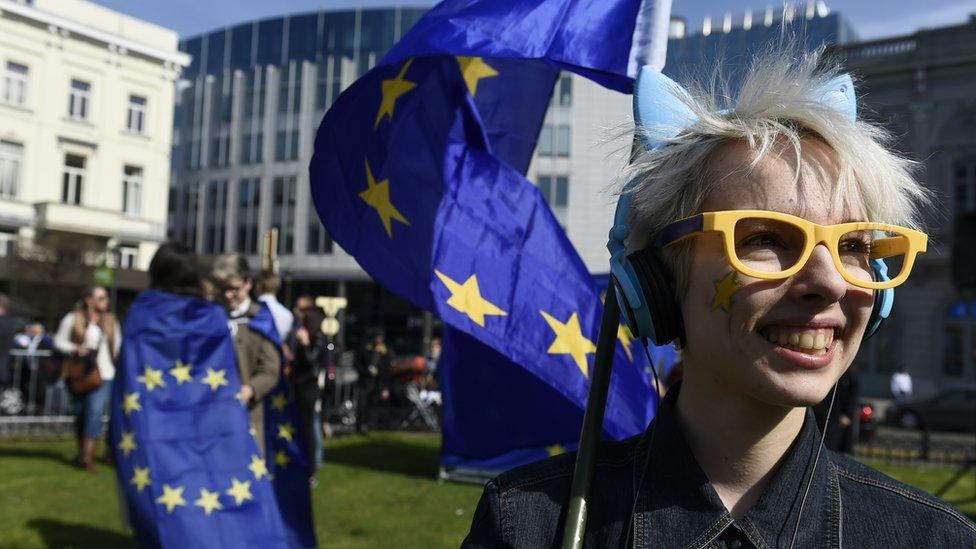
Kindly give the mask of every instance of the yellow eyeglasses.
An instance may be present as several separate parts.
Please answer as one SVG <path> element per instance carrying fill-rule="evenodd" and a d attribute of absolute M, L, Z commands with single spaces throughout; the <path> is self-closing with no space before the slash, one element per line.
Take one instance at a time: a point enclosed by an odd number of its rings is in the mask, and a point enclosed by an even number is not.
<path fill-rule="evenodd" d="M 818 244 L 823 243 L 830 252 L 837 270 L 850 284 L 869 289 L 883 289 L 896 287 L 907 279 L 918 253 L 925 253 L 927 246 L 927 234 L 911 229 L 889 224 L 865 222 L 851 222 L 832 225 L 821 225 L 793 215 L 761 210 L 730 210 L 703 213 L 674 222 L 663 229 L 656 241 L 656 245 L 661 248 L 703 232 L 717 232 L 722 234 L 725 250 L 730 263 L 738 272 L 751 277 L 770 280 L 790 277 L 802 269 Z M 873 260 L 885 260 L 890 280 L 878 282 L 871 264 Z"/>

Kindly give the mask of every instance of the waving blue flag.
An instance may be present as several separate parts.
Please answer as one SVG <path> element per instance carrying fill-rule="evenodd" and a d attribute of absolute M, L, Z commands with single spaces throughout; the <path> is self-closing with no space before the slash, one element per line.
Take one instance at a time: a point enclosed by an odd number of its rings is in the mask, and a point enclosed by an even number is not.
<path fill-rule="evenodd" d="M 250 432 L 248 413 L 239 398 L 240 385 L 234 348 L 223 309 L 205 300 L 154 291 L 144 291 L 136 298 L 127 317 L 119 365 L 113 387 L 110 433 L 120 487 L 123 491 L 133 529 L 141 546 L 184 549 L 200 547 L 288 547 L 268 468 Z"/>
<path fill-rule="evenodd" d="M 281 512 L 290 547 L 315 548 L 316 543 L 309 481 L 312 473 L 300 424 L 300 416 L 286 379 L 282 374 L 277 385 L 264 399 L 264 427 L 265 447 L 268 453 L 268 464 L 278 505 Z M 249 327 L 272 342 L 281 352 L 282 344 L 271 312 L 267 304 L 262 304 L 260 311 L 249 321 Z"/>
<path fill-rule="evenodd" d="M 332 235 L 378 282 L 421 307 L 438 312 L 445 322 L 492 348 L 527 371 L 578 408 L 584 407 L 602 307 L 599 290 L 537 189 L 523 177 L 518 159 L 527 159 L 534 139 L 506 139 L 511 120 L 541 121 L 552 88 L 515 79 L 505 80 L 501 60 L 574 70 L 618 89 L 630 89 L 630 63 L 636 59 L 647 18 L 660 18 L 661 3 L 618 0 L 584 4 L 563 0 L 497 2 L 448 0 L 423 18 L 381 63 L 343 93 L 321 124 L 310 169 L 312 194 L 318 213 Z M 630 338 L 621 330 L 605 423 L 607 433 L 622 438 L 643 429 L 653 413 L 653 396 L 644 373 L 634 365 Z M 487 109 L 479 97 L 494 82 L 517 88 L 523 99 Z"/>

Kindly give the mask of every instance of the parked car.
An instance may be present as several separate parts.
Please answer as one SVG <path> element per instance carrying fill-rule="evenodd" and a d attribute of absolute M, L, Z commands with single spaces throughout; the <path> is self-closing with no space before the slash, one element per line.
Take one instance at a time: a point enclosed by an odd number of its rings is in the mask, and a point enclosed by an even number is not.
<path fill-rule="evenodd" d="M 921 429 L 976 432 L 976 387 L 964 387 L 944 390 L 929 398 L 911 400 L 905 403 L 891 406 L 887 412 L 886 417 L 887 423 L 909 429 Z"/>

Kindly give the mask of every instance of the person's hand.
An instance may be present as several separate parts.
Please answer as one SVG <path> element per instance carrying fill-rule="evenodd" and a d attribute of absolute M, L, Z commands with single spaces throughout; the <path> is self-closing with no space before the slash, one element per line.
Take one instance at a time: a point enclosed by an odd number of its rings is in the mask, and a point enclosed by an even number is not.
<path fill-rule="evenodd" d="M 295 337 L 298 343 L 302 346 L 310 346 L 310 338 L 307 328 L 302 327 L 295 331 Z"/>
<path fill-rule="evenodd" d="M 378 376 L 378 368 L 375 366 L 371 365 L 367 368 L 371 376 L 374 377 Z"/>
<path fill-rule="evenodd" d="M 842 428 L 846 428 L 851 426 L 852 424 L 852 419 L 847 415 L 843 415 L 843 414 L 839 416 L 839 423 Z"/>
<path fill-rule="evenodd" d="M 390 396 L 390 390 L 385 388 L 381 390 L 381 399 L 384 400 L 388 400 Z"/>
<path fill-rule="evenodd" d="M 78 356 L 83 357 L 87 356 L 89 352 L 89 348 L 87 346 L 83 345 L 78 345 L 75 352 Z"/>
<path fill-rule="evenodd" d="M 249 385 L 244 384 L 241 388 L 241 394 L 243 399 L 245 403 L 250 402 L 254 395 L 254 389 Z"/>

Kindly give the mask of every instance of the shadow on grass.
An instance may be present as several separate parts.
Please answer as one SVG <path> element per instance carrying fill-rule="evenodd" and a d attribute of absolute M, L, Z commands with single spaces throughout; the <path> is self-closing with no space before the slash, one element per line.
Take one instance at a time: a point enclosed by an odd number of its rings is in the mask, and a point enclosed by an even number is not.
<path fill-rule="evenodd" d="M 436 478 L 439 467 L 440 457 L 438 449 L 425 444 L 399 440 L 379 440 L 373 439 L 328 449 L 325 454 L 325 462 L 345 465 L 429 479 Z"/>
<path fill-rule="evenodd" d="M 7 458 L 19 458 L 46 459 L 60 463 L 66 466 L 74 468 L 75 466 L 74 462 L 63 452 L 48 449 L 28 448 L 4 447 L 0 446 L 0 459 Z"/>
<path fill-rule="evenodd" d="M 33 519 L 27 523 L 29 527 L 37 530 L 44 540 L 45 547 L 54 548 L 124 548 L 137 547 L 135 540 L 128 536 L 115 532 L 83 524 L 69 523 L 48 519 Z"/>

